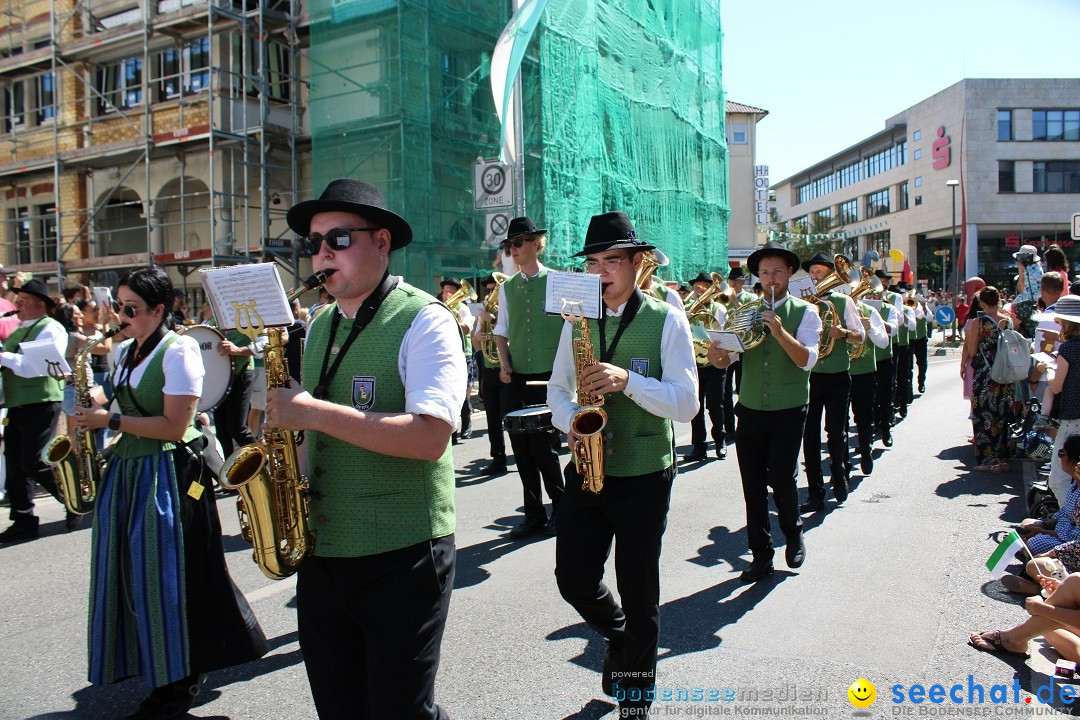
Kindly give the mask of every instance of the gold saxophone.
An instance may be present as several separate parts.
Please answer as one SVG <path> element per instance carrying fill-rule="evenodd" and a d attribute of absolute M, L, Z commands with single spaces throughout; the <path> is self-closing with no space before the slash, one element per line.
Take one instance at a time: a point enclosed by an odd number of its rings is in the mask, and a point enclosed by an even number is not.
<path fill-rule="evenodd" d="M 484 339 L 480 348 L 483 356 L 488 363 L 496 366 L 500 364 L 496 339 L 493 331 L 494 327 L 494 320 L 497 316 L 499 289 L 503 282 L 507 280 L 509 276 L 499 272 L 493 272 L 491 276 L 495 279 L 496 286 L 486 297 L 484 305 L 486 311 L 492 318 L 479 321 L 478 332 L 483 334 Z"/>
<path fill-rule="evenodd" d="M 607 414 L 603 408 L 604 398 L 602 394 L 593 394 L 585 391 L 582 382 L 583 372 L 597 363 L 588 320 L 581 309 L 580 303 L 563 300 L 562 317 L 578 327 L 578 336 L 573 339 L 573 350 L 577 383 L 577 402 L 579 407 L 571 421 L 571 429 L 577 439 L 571 449 L 578 474 L 583 476 L 582 489 L 597 494 L 603 489 L 604 477 L 604 440 L 603 433 L 607 420 Z"/>
<path fill-rule="evenodd" d="M 237 509 L 243 538 L 254 545 L 253 560 L 269 579 L 283 579 L 295 573 L 306 556 L 314 550 L 314 538 L 308 519 L 308 481 L 300 472 L 295 435 L 290 431 L 267 430 L 258 442 L 244 446 L 233 452 L 225 462 L 219 474 L 219 482 L 224 489 L 238 491 Z M 291 381 L 284 345 L 282 328 L 269 328 L 267 332 L 269 341 L 264 351 L 265 371 L 268 389 L 288 387 Z M 333 271 L 319 272 L 313 275 L 288 297 L 289 303 L 304 292 L 320 287 Z"/>
<path fill-rule="evenodd" d="M 42 459 L 51 466 L 56 482 L 59 495 L 68 512 L 79 515 L 84 515 L 92 511 L 105 462 L 98 451 L 93 431 L 77 428 L 73 437 L 69 435 L 59 435 L 48 444 L 42 454 Z M 92 349 L 122 331 L 128 324 L 123 323 L 87 345 L 77 354 L 73 370 L 76 404 L 84 408 L 89 408 L 93 405 L 90 396 L 92 379 L 90 356 Z"/>

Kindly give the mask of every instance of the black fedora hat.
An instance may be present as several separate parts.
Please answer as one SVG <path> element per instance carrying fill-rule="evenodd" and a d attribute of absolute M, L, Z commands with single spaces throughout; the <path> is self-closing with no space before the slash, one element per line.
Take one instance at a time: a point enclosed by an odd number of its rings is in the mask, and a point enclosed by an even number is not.
<path fill-rule="evenodd" d="M 892 276 L 880 268 L 875 270 L 874 275 L 880 279 L 885 280 L 892 281 Z"/>
<path fill-rule="evenodd" d="M 15 290 L 16 292 L 28 294 L 44 301 L 47 306 L 51 307 L 55 306 L 55 302 L 48 292 L 44 283 L 36 279 L 31 279 Z"/>
<path fill-rule="evenodd" d="M 730 270 L 728 276 L 727 280 L 746 280 L 746 275 L 740 265 L 739 267 L 735 267 Z"/>
<path fill-rule="evenodd" d="M 528 236 L 546 233 L 546 229 L 538 228 L 534 222 L 527 216 L 520 216 L 512 219 L 509 224 L 506 239 L 502 242 L 521 236 Z"/>
<path fill-rule="evenodd" d="M 441 287 L 448 285 L 452 286 L 460 290 L 462 286 L 460 280 L 456 278 L 452 277 L 446 277 L 441 281 L 440 286 Z"/>
<path fill-rule="evenodd" d="M 286 219 L 290 228 L 303 237 L 310 233 L 310 224 L 313 216 L 319 213 L 338 211 L 361 215 L 373 224 L 387 228 L 391 234 L 391 251 L 409 245 L 413 236 L 411 227 L 402 217 L 387 209 L 384 196 L 373 184 L 364 181 L 347 178 L 332 180 L 318 199 L 300 202 L 289 209 Z"/>
<path fill-rule="evenodd" d="M 823 252 L 819 252 L 806 261 L 802 262 L 801 266 L 804 271 L 809 271 L 810 266 L 815 265 L 823 265 L 831 269 L 834 269 L 834 262 L 832 257 Z"/>
<path fill-rule="evenodd" d="M 910 290 L 911 286 L 905 281 L 902 280 L 896 283 L 896 285 L 900 290 L 905 291 Z"/>
<path fill-rule="evenodd" d="M 686 282 L 692 287 L 696 283 L 703 282 L 710 285 L 712 284 L 712 278 L 710 274 L 703 271 L 700 271 L 697 276 Z"/>
<path fill-rule="evenodd" d="M 761 259 L 768 257 L 779 257 L 783 258 L 788 266 L 794 271 L 800 267 L 800 261 L 797 255 L 780 244 L 775 242 L 770 241 L 749 256 L 747 262 L 748 269 L 752 275 L 758 275 L 758 265 Z"/>
<path fill-rule="evenodd" d="M 635 251 L 645 251 L 655 249 L 655 246 L 639 239 L 633 226 L 625 212 L 619 211 L 614 211 L 592 216 L 587 232 L 583 249 L 572 257 L 583 257 L 587 255 L 615 249 L 627 249 Z"/>

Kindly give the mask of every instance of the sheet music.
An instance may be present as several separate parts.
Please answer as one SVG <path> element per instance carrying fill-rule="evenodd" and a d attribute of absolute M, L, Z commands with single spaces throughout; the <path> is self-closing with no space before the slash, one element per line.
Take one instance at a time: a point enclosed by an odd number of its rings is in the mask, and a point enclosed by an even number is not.
<path fill-rule="evenodd" d="M 791 296 L 802 299 L 817 293 L 816 287 L 812 279 L 807 275 L 790 281 L 788 287 L 788 292 Z"/>
<path fill-rule="evenodd" d="M 51 340 L 44 339 L 19 343 L 21 351 L 34 374 L 39 377 L 63 375 L 70 375 L 72 371 L 66 360 Z"/>
<path fill-rule="evenodd" d="M 597 319 L 601 317 L 603 306 L 601 301 L 602 289 L 599 275 L 592 274 L 548 271 L 544 311 L 550 314 L 560 314 L 564 300 L 579 302 L 586 317 Z"/>
<path fill-rule="evenodd" d="M 740 353 L 745 351 L 745 346 L 738 334 L 730 331 L 712 330 L 706 330 L 710 340 L 720 348 L 727 351 Z"/>
<path fill-rule="evenodd" d="M 881 311 L 883 306 L 883 301 L 870 298 L 863 298 L 862 302 L 872 307 L 876 310 Z"/>
<path fill-rule="evenodd" d="M 99 308 L 112 307 L 112 295 L 110 287 L 104 287 L 94 286 L 92 289 L 92 294 L 94 301 L 98 306 Z"/>
<path fill-rule="evenodd" d="M 275 263 L 260 263 L 223 268 L 211 268 L 200 270 L 202 283 L 221 330 L 237 329 L 239 323 L 244 327 L 255 327 L 259 328 L 288 326 L 292 324 L 292 315 L 284 288 Z"/>

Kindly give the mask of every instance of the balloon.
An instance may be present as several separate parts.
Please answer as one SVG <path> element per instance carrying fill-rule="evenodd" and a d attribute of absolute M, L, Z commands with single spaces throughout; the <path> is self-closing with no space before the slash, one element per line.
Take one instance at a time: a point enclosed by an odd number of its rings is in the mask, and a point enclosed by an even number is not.
<path fill-rule="evenodd" d="M 905 259 L 904 253 L 900 249 L 894 248 L 889 251 L 889 255 L 892 260 L 897 263 L 902 263 Z"/>

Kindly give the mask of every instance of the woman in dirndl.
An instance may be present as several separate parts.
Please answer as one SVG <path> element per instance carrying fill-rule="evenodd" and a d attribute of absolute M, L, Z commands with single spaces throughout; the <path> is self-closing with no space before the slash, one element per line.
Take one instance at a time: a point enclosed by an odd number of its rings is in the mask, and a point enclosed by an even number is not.
<path fill-rule="evenodd" d="M 121 413 L 110 415 L 102 388 L 94 388 L 94 407 L 77 409 L 77 424 L 90 430 L 107 426 L 122 433 L 105 468 L 94 512 L 88 638 L 90 683 L 104 685 L 139 675 L 152 691 L 127 719 L 181 718 L 193 705 L 208 671 L 255 660 L 267 652 L 266 639 L 248 603 L 227 572 L 213 492 L 201 459 L 204 438 L 192 425 L 204 373 L 198 342 L 167 330 L 166 320 L 173 293 L 172 283 L 162 269 L 147 267 L 134 270 L 121 281 L 118 292 L 126 341 L 118 348 L 112 382 Z"/>

